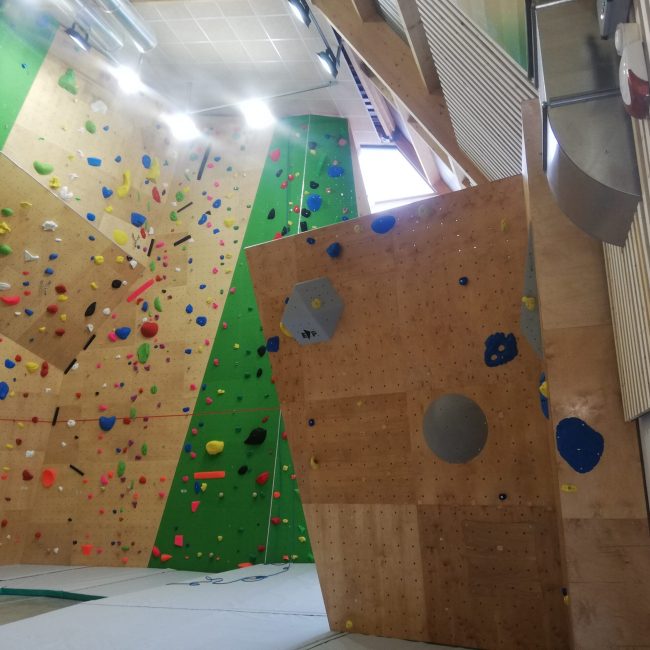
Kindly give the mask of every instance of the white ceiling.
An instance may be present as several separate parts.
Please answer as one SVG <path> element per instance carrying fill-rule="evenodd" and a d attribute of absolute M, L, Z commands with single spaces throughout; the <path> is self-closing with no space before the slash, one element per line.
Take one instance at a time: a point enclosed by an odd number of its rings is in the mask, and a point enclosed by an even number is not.
<path fill-rule="evenodd" d="M 144 56 L 143 75 L 154 85 L 189 109 L 195 109 L 234 103 L 250 97 L 264 97 L 305 89 L 328 82 L 330 78 L 318 61 L 316 54 L 325 48 L 313 24 L 309 29 L 294 17 L 286 0 L 191 0 L 186 2 L 165 0 L 160 2 L 138 2 L 133 5 L 157 36 L 159 47 Z M 348 117 L 357 143 L 378 143 L 378 137 L 343 57 L 337 83 L 330 87 L 293 96 L 272 102 L 273 111 L 280 115 L 310 113 Z M 333 49 L 337 43 L 326 20 L 319 14 L 319 23 L 323 28 Z"/>

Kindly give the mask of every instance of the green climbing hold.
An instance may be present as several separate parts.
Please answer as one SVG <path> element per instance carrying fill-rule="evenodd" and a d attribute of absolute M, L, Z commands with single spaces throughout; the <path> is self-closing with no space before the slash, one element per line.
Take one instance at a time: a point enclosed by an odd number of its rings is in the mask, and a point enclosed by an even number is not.
<path fill-rule="evenodd" d="M 58 81 L 58 85 L 75 96 L 78 92 L 76 84 L 76 78 L 74 70 L 69 67 L 64 74 L 60 77 Z"/>
<path fill-rule="evenodd" d="M 118 464 L 117 471 L 117 475 L 118 477 L 122 477 L 124 475 L 126 467 L 126 463 L 123 461 L 119 461 Z"/>
<path fill-rule="evenodd" d="M 148 452 L 148 445 L 145 443 L 144 442 L 141 446 L 141 452 L 142 456 L 146 456 Z"/>
<path fill-rule="evenodd" d="M 184 199 L 184 194 L 182 191 L 178 191 L 175 196 L 177 202 L 178 201 L 183 201 Z"/>
<path fill-rule="evenodd" d="M 156 394 L 158 391 L 158 389 L 156 385 L 152 385 L 154 386 L 151 386 L 150 391 L 151 394 Z"/>
<path fill-rule="evenodd" d="M 38 161 L 34 161 L 33 164 L 34 168 L 38 174 L 43 175 L 48 175 L 52 173 L 54 169 L 53 165 L 47 163 L 43 163 Z"/>
<path fill-rule="evenodd" d="M 174 222 L 178 220 L 178 216 L 176 212 L 177 211 L 172 211 L 169 216 L 171 221 L 175 221 Z"/>
<path fill-rule="evenodd" d="M 157 310 L 155 311 L 161 312 L 163 311 L 161 302 L 160 297 L 156 297 L 154 300 L 154 308 Z"/>
<path fill-rule="evenodd" d="M 149 343 L 142 343 L 138 348 L 137 353 L 138 359 L 141 363 L 145 363 L 148 361 L 150 353 L 150 347 Z"/>
<path fill-rule="evenodd" d="M 87 132 L 91 134 L 95 134 L 96 132 L 96 126 L 94 122 L 88 119 L 85 123 L 85 128 Z"/>
<path fill-rule="evenodd" d="M 13 251 L 11 247 L 7 244 L 1 244 L 0 247 L 0 255 L 6 256 L 11 254 Z"/>
<path fill-rule="evenodd" d="M 6 217 L 13 216 L 14 213 L 12 209 L 10 208 L 4 207 L 6 208 L 2 208 L 1 212 L 2 216 Z"/>
<path fill-rule="evenodd" d="M 129 417 L 132 419 L 135 419 L 137 414 L 137 411 L 135 407 L 131 407 L 130 409 L 130 413 Z"/>

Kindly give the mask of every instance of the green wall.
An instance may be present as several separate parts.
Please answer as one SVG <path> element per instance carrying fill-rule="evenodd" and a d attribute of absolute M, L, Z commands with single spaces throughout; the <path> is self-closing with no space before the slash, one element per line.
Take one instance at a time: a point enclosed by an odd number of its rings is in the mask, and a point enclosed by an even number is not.
<path fill-rule="evenodd" d="M 33 82 L 47 53 L 56 30 L 56 24 L 43 15 L 36 14 L 31 18 L 24 16 L 14 16 L 6 4 L 0 4 L 0 78 L 1 82 L 0 99 L 0 149 L 2 149 Z M 16 11 L 15 5 L 12 11 Z"/>
<path fill-rule="evenodd" d="M 239 563 L 281 562 L 290 559 L 300 562 L 313 560 L 287 439 L 282 436 L 284 429 L 267 353 L 245 254 L 241 249 L 229 294 L 194 411 L 206 411 L 206 396 L 216 396 L 208 408 L 216 413 L 192 417 L 155 543 L 161 554 L 173 556 L 164 563 L 160 557 L 152 556 L 149 566 L 213 572 L 234 569 Z M 357 216 L 347 121 L 339 118 L 299 115 L 281 121 L 275 130 L 243 242 L 244 248 L 298 232 L 304 222 L 303 230 L 319 227 Z M 306 218 L 294 212 L 294 205 L 305 207 L 310 194 L 320 194 L 323 206 Z M 202 492 L 200 479 L 195 486 L 194 471 L 225 470 L 226 478 L 205 480 L 206 489 Z M 259 447 L 243 443 L 252 430 L 259 427 L 267 431 L 266 439 Z M 207 454 L 204 446 L 211 440 L 224 441 L 224 451 L 214 457 Z M 269 472 L 269 481 L 262 487 L 255 480 L 263 472 Z M 345 170 L 341 176 L 332 177 L 336 166 Z M 182 547 L 174 544 L 176 535 L 183 535 Z M 276 525 L 270 523 L 271 518 L 281 521 Z M 269 218 L 272 209 L 276 217 Z"/>

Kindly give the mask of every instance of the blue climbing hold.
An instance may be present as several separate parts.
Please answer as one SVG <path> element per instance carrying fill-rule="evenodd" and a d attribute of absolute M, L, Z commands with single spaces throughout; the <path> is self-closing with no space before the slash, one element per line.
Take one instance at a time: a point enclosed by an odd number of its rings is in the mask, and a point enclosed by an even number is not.
<path fill-rule="evenodd" d="M 213 202 L 212 207 L 215 208 L 220 208 L 222 201 L 221 199 L 217 199 Z"/>
<path fill-rule="evenodd" d="M 87 213 L 86 217 L 88 221 L 92 222 L 96 220 L 96 215 L 92 213 Z"/>
<path fill-rule="evenodd" d="M 487 366 L 494 367 L 507 363 L 513 360 L 518 355 L 517 342 L 515 336 L 511 333 L 506 335 L 500 331 L 491 335 L 486 339 L 485 344 L 484 360 Z"/>
<path fill-rule="evenodd" d="M 196 318 L 196 324 L 202 327 L 206 325 L 207 323 L 207 317 L 203 316 L 200 316 Z"/>
<path fill-rule="evenodd" d="M 4 364 L 7 369 L 13 369 L 16 365 L 16 364 L 13 360 L 6 358 Z"/>
<path fill-rule="evenodd" d="M 142 163 L 144 168 L 146 169 L 150 169 L 151 167 L 152 161 L 150 156 L 146 154 L 145 153 L 142 157 Z"/>
<path fill-rule="evenodd" d="M 540 406 L 543 414 L 545 418 L 549 419 L 549 401 L 547 397 L 540 392 Z M 540 375 L 539 386 L 541 387 L 546 380 L 545 372 Z"/>
<path fill-rule="evenodd" d="M 342 249 L 341 243 L 335 242 L 331 244 L 326 248 L 326 253 L 332 258 L 336 258 L 340 256 Z"/>
<path fill-rule="evenodd" d="M 106 432 L 110 431 L 114 426 L 116 422 L 116 416 L 99 416 L 99 425 L 102 430 Z"/>
<path fill-rule="evenodd" d="M 198 221 L 198 225 L 202 225 L 206 223 L 208 217 L 207 214 L 203 213 L 199 219 Z"/>
<path fill-rule="evenodd" d="M 458 281 L 459 285 L 464 286 L 466 286 L 467 285 L 469 281 L 467 277 L 468 276 L 461 276 Z"/>
<path fill-rule="evenodd" d="M 187 306 L 186 304 L 185 310 L 187 314 L 191 314 L 193 311 L 193 306 L 192 304 L 188 304 Z"/>
<path fill-rule="evenodd" d="M 124 326 L 125 327 L 120 327 L 115 330 L 115 333 L 117 337 L 121 340 L 126 340 L 130 334 L 131 332 L 131 328 Z"/>
<path fill-rule="evenodd" d="M 192 451 L 192 447 L 191 443 L 185 443 L 184 447 L 184 451 L 187 453 L 191 452 Z"/>
<path fill-rule="evenodd" d="M 375 233 L 380 234 L 384 234 L 390 231 L 394 226 L 396 222 L 396 218 L 391 215 L 386 215 L 374 219 L 371 224 L 371 228 Z"/>
<path fill-rule="evenodd" d="M 0 383 L 0 400 L 5 400 L 9 392 L 9 387 L 7 383 L 3 381 L 1 382 Z"/>
<path fill-rule="evenodd" d="M 316 243 L 316 240 L 312 237 L 308 237 L 307 239 L 306 237 L 306 242 L 310 245 L 312 245 Z"/>
<path fill-rule="evenodd" d="M 148 310 L 149 306 L 147 301 L 143 301 L 143 302 L 141 306 L 141 310 L 146 313 Z"/>
<path fill-rule="evenodd" d="M 113 193 L 113 190 L 105 186 L 102 187 L 102 192 L 103 198 L 107 199 L 111 197 Z"/>
<path fill-rule="evenodd" d="M 142 227 L 145 223 L 147 219 L 146 216 L 136 212 L 131 212 L 131 224 L 135 227 Z"/>
<path fill-rule="evenodd" d="M 317 194 L 310 194 L 307 199 L 307 205 L 309 209 L 313 212 L 318 211 L 322 206 L 322 199 L 321 195 Z"/>
<path fill-rule="evenodd" d="M 54 253 L 52 253 L 48 256 L 49 258 L 49 260 L 56 260 L 58 258 L 58 254 Z"/>
<path fill-rule="evenodd" d="M 87 160 L 87 164 L 90 166 L 96 167 L 100 167 L 102 163 L 102 159 L 95 157 L 88 157 Z"/>
<path fill-rule="evenodd" d="M 556 442 L 558 451 L 562 458 L 577 472 L 584 473 L 591 471 L 600 461 L 604 448 L 604 439 L 602 435 L 593 429 L 585 422 L 579 418 L 571 417 L 560 421 L 556 428 Z"/>
<path fill-rule="evenodd" d="M 334 178 L 338 178 L 344 175 L 345 171 L 344 168 L 338 165 L 329 165 L 327 172 L 329 177 Z"/>
<path fill-rule="evenodd" d="M 280 341 L 279 336 L 275 336 L 268 339 L 266 344 L 266 348 L 268 352 L 278 352 L 280 345 Z"/>
<path fill-rule="evenodd" d="M 122 160 L 122 159 L 121 155 L 117 155 L 114 159 L 114 160 L 116 163 L 120 163 Z"/>

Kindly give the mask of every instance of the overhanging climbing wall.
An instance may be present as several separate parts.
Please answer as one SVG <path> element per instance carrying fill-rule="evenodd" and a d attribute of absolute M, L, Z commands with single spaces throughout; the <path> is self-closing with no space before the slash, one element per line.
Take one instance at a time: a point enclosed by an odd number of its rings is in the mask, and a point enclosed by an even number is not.
<path fill-rule="evenodd" d="M 293 433 L 283 422 L 269 362 L 272 346 L 268 350 L 262 332 L 245 255 L 240 255 L 193 413 L 160 527 L 150 565 L 209 571 L 225 570 L 250 562 L 313 561 L 287 440 Z M 242 240 L 245 247 L 356 217 L 356 211 L 347 122 L 339 118 L 300 116 L 282 120 L 274 133 L 249 222 Z M 195 308 L 188 304 L 188 314 Z"/>
<path fill-rule="evenodd" d="M 266 336 L 280 335 L 280 347 L 272 362 L 291 446 L 331 628 L 471 647 L 561 649 L 569 646 L 558 535 L 553 435 L 540 408 L 539 383 L 541 363 L 520 332 L 519 324 L 527 241 L 521 178 L 515 177 L 395 210 L 386 220 L 369 217 L 246 250 Z M 281 333 L 280 322 L 288 296 L 296 283 L 327 276 L 345 305 L 332 340 L 303 347 Z M 340 256 L 332 258 L 325 251 L 338 241 Z"/>

